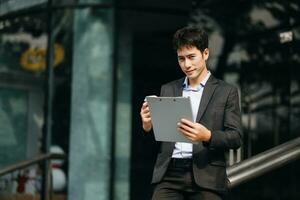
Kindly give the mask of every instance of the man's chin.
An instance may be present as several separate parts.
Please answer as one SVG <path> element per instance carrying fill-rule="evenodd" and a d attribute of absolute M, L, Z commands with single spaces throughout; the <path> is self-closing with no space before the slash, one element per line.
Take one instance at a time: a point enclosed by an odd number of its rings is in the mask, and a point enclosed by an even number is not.
<path fill-rule="evenodd" d="M 195 75 L 187 75 L 187 78 L 191 80 L 195 79 Z"/>

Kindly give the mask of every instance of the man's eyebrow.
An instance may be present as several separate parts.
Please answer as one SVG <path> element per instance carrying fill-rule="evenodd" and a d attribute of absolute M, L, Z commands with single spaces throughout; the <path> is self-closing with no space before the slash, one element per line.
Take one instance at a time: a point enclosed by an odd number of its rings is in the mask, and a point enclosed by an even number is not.
<path fill-rule="evenodd" d="M 180 55 L 176 56 L 179 58 L 180 57 L 185 57 L 197 55 L 194 53 L 189 53 L 191 54 L 184 55 Z"/>

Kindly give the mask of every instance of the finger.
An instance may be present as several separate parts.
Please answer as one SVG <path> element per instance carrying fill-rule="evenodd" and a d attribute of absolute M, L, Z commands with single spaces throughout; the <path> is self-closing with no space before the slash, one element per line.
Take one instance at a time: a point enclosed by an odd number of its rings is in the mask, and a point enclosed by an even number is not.
<path fill-rule="evenodd" d="M 151 118 L 145 118 L 144 117 L 143 122 L 147 123 L 151 122 Z"/>
<path fill-rule="evenodd" d="M 151 122 L 151 117 L 147 117 L 146 119 L 145 117 L 145 121 L 149 122 L 150 120 Z"/>
<path fill-rule="evenodd" d="M 144 107 L 146 108 L 142 107 L 140 113 L 140 115 L 150 115 L 150 111 L 149 107 Z"/>
<path fill-rule="evenodd" d="M 183 119 L 180 120 L 180 122 L 190 127 L 195 127 L 195 123 L 189 120 L 183 118 Z"/>
<path fill-rule="evenodd" d="M 182 129 L 184 129 L 184 130 L 193 134 L 196 134 L 196 131 L 194 127 L 191 127 L 183 123 L 180 123 L 180 122 L 176 125 Z"/>
<path fill-rule="evenodd" d="M 150 118 L 151 117 L 150 113 L 145 113 L 141 115 L 143 116 L 141 117 L 146 118 Z"/>
<path fill-rule="evenodd" d="M 141 111 L 142 112 L 150 112 L 150 110 L 148 106 L 144 106 L 146 107 L 142 106 Z"/>
<path fill-rule="evenodd" d="M 148 107 L 148 103 L 145 101 L 144 100 L 142 107 L 144 108 Z"/>
<path fill-rule="evenodd" d="M 151 113 L 150 112 L 149 108 L 146 108 L 141 111 L 143 114 Z"/>
<path fill-rule="evenodd" d="M 179 131 L 187 138 L 190 140 L 194 141 L 196 138 L 195 134 L 193 134 L 183 129 L 182 130 L 179 126 L 178 131 Z"/>
<path fill-rule="evenodd" d="M 190 137 L 194 137 L 195 134 L 192 133 L 186 130 L 179 127 L 178 126 L 178 131 L 179 131 L 185 135 L 186 136 Z"/>
<path fill-rule="evenodd" d="M 145 113 L 150 111 L 148 107 L 144 107 L 146 108 L 142 108 L 141 111 L 141 112 Z"/>
<path fill-rule="evenodd" d="M 146 121 L 150 120 L 151 122 L 151 115 L 149 114 L 143 114 L 141 115 L 142 121 Z"/>

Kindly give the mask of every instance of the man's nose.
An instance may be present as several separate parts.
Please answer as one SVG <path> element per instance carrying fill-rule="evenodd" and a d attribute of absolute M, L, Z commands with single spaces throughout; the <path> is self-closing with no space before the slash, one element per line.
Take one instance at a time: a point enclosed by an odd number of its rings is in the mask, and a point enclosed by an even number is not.
<path fill-rule="evenodd" d="M 185 68 L 190 68 L 191 67 L 191 63 L 189 59 L 185 59 L 184 64 Z"/>

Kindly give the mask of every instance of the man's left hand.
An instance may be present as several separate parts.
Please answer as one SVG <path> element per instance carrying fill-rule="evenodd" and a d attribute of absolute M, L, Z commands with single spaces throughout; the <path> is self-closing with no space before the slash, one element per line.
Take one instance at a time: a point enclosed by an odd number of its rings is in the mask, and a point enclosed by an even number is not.
<path fill-rule="evenodd" d="M 210 140 L 211 136 L 211 131 L 209 130 L 204 126 L 202 124 L 193 122 L 186 119 L 181 119 L 179 123 L 178 121 L 177 127 L 178 131 L 179 131 L 187 138 L 192 141 L 203 141 L 207 142 Z"/>

